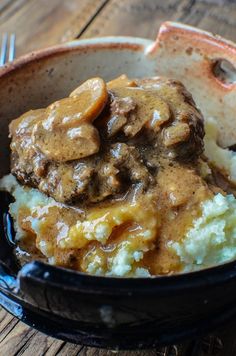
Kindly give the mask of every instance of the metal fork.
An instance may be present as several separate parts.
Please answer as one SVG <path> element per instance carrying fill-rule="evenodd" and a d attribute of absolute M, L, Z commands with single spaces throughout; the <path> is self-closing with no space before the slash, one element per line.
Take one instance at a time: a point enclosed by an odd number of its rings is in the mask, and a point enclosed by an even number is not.
<path fill-rule="evenodd" d="M 8 39 L 8 34 L 6 33 L 4 33 L 2 37 L 1 47 L 0 58 L 0 67 L 9 62 L 13 61 L 13 60 L 15 56 L 15 33 L 11 34 L 9 40 Z M 7 55 L 8 53 L 8 57 L 7 59 Z"/>

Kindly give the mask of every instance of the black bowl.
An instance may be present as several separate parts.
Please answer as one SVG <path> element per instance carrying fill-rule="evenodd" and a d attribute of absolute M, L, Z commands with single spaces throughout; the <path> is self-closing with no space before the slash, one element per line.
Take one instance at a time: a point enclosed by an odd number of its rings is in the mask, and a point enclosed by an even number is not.
<path fill-rule="evenodd" d="M 236 285 L 236 262 L 197 272 L 173 276 L 148 278 L 116 278 L 91 276 L 56 267 L 37 261 L 29 263 L 20 268 L 13 252 L 14 246 L 9 215 L 7 214 L 8 201 L 5 194 L 1 192 L 0 259 L 0 304 L 18 318 L 32 326 L 52 336 L 76 343 L 92 346 L 116 349 L 126 349 L 149 348 L 178 342 L 184 339 L 201 335 L 214 329 L 235 315 Z"/>

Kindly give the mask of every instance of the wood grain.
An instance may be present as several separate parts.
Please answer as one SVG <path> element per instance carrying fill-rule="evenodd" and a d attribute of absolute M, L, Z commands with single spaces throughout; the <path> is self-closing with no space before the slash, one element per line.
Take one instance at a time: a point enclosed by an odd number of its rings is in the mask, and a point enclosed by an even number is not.
<path fill-rule="evenodd" d="M 145 37 L 154 39 L 156 36 L 161 23 L 168 20 L 179 21 L 192 25 L 200 27 L 203 29 L 219 34 L 233 40 L 236 40 L 236 1 L 212 1 L 168 0 L 164 1 L 150 0 L 146 1 L 142 0 L 111 0 L 103 9 L 98 16 L 82 35 L 82 37 L 86 37 L 103 36 L 109 33 L 111 35 L 127 35 Z"/>
<path fill-rule="evenodd" d="M 181 21 L 222 35 L 236 41 L 236 1 L 232 0 L 66 0 L 0 0 L 0 32 L 15 32 L 17 36 L 17 56 L 32 50 L 75 38 L 110 35 L 127 35 L 145 37 L 154 39 L 162 22 L 168 20 Z M 0 356 L 14 356 L 18 355 L 31 356 L 72 356 L 76 355 L 85 356 L 113 356 L 115 352 L 80 346 L 54 339 L 30 328 L 17 320 L 5 311 L 0 308 Z M 181 344 L 153 350 L 127 352 L 121 351 L 114 355 L 121 356 L 236 356 L 236 323 L 232 324 L 211 336 L 207 336 L 199 340 L 194 340 Z"/>
<path fill-rule="evenodd" d="M 8 16 L 6 17 L 0 18 L 0 32 L 15 32 L 17 37 L 16 48 L 17 57 L 18 56 L 33 50 L 52 45 L 65 41 L 71 40 L 78 36 L 80 32 L 97 12 L 104 3 L 106 3 L 106 0 L 71 0 L 67 1 L 63 0 L 30 0 L 26 1 L 22 0 L 11 3 L 13 4 L 7 8 Z M 19 3 L 21 6 L 18 8 Z"/>

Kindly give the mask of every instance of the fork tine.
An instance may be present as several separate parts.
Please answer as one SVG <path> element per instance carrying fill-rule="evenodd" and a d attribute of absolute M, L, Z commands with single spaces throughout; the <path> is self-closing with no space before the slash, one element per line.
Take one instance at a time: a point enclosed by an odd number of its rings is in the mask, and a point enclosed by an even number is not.
<path fill-rule="evenodd" d="M 11 34 L 10 37 L 9 51 L 8 60 L 10 62 L 14 60 L 15 54 L 15 34 Z"/>
<path fill-rule="evenodd" d="M 0 66 L 3 66 L 4 65 L 6 61 L 7 45 L 8 36 L 7 33 L 4 33 L 2 37 L 1 49 L 0 58 Z"/>

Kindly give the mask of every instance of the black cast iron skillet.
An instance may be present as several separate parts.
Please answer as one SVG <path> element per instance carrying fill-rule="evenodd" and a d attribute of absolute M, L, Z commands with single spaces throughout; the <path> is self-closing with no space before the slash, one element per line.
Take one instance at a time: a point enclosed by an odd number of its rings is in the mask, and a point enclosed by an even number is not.
<path fill-rule="evenodd" d="M 236 261 L 231 263 L 192 273 L 162 277 L 129 279 L 91 276 L 52 266 L 36 261 L 26 264 L 22 269 L 14 257 L 13 251 L 15 242 L 8 212 L 8 196 L 4 193 L 0 193 L 0 304 L 19 319 L 48 334 L 69 341 L 92 346 L 116 349 L 127 349 L 148 348 L 177 342 L 187 338 L 196 337 L 216 328 L 236 315 Z M 6 68 L 0 71 L 0 177 L 9 172 L 9 150 L 8 125 L 10 121 L 29 109 L 43 107 L 55 100 L 66 96 L 82 81 L 90 77 L 100 75 L 107 79 L 126 73 L 131 77 L 156 75 L 156 66 L 159 62 L 153 57 L 147 56 L 144 50 L 154 43 L 145 39 L 115 38 L 107 40 L 103 39 L 80 41 L 71 44 L 67 44 L 28 55 Z M 184 50 L 184 44 L 190 41 L 185 39 L 186 34 L 200 43 L 202 37 L 208 38 L 207 45 L 223 51 L 234 45 L 227 43 L 219 48 L 219 39 L 212 44 L 216 40 L 204 32 L 194 35 L 197 30 L 173 24 L 163 25 L 159 37 L 169 35 L 167 43 L 174 37 L 174 43 L 183 42 L 180 48 Z M 210 75 L 204 78 L 187 76 L 182 76 L 180 69 L 174 74 L 188 86 L 195 82 L 204 81 L 200 93 L 205 99 L 208 91 L 207 86 Z M 175 66 L 184 66 L 192 61 L 177 61 L 176 49 L 172 54 L 176 61 Z M 214 90 L 225 90 L 222 84 L 215 83 Z M 180 58 L 189 57 L 189 52 L 183 51 Z M 149 53 L 154 53 L 158 46 L 158 40 Z M 205 65 L 207 54 L 206 50 L 202 56 Z M 165 60 L 159 69 L 165 71 Z M 172 31 L 178 32 L 178 36 L 172 37 Z M 168 47 L 160 46 L 162 51 Z M 194 97 L 199 98 L 196 90 Z M 217 105 L 226 105 L 219 101 Z M 218 95 L 216 91 L 214 98 Z"/>

